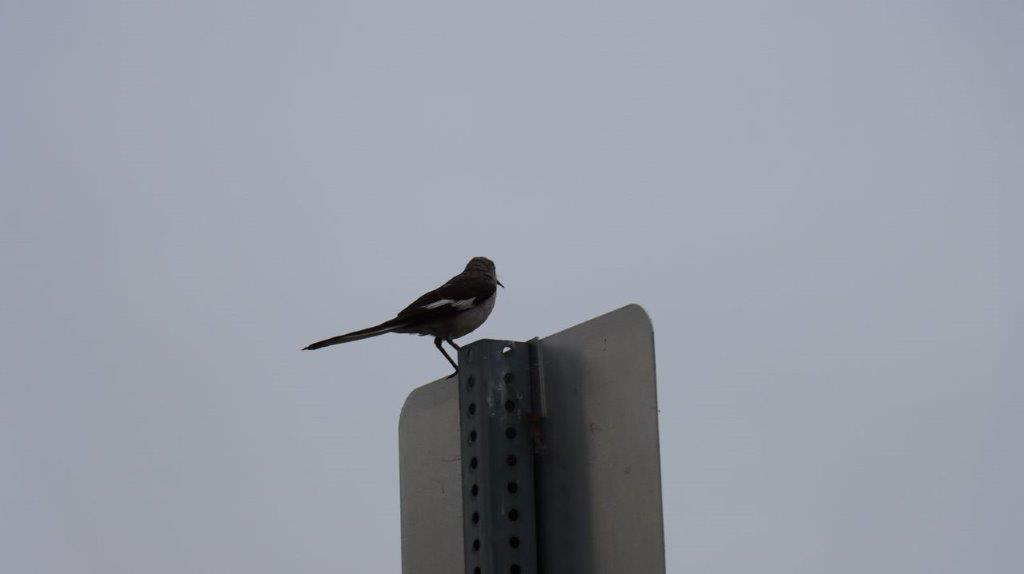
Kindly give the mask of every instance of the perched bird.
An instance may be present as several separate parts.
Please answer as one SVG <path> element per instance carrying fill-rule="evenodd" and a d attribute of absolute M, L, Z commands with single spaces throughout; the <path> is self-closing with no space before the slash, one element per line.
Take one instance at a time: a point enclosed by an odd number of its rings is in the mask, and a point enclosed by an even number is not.
<path fill-rule="evenodd" d="M 494 262 L 484 257 L 473 257 L 463 271 L 438 288 L 425 294 L 404 309 L 394 318 L 375 326 L 320 341 L 307 346 L 302 350 L 313 350 L 328 346 L 367 338 L 392 332 L 434 336 L 435 345 L 458 373 L 458 366 L 443 348 L 442 343 L 447 342 L 458 351 L 460 347 L 453 341 L 473 331 L 483 324 L 493 309 L 498 285 L 504 287 L 497 279 Z"/>

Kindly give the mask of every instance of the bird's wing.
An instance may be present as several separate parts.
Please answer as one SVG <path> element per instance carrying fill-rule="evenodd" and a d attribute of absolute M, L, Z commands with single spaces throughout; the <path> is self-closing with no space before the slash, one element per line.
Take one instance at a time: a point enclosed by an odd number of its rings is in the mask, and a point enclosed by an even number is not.
<path fill-rule="evenodd" d="M 437 289 L 426 293 L 404 309 L 397 315 L 397 319 L 407 319 L 412 322 L 427 322 L 436 320 L 448 315 L 458 313 L 472 308 L 480 304 L 494 294 L 496 286 L 486 279 L 481 277 L 458 275 Z"/>

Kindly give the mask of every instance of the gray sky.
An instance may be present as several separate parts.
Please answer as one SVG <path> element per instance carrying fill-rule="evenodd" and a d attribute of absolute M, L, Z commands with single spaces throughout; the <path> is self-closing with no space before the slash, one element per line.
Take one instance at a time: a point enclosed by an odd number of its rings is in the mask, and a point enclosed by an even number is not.
<path fill-rule="evenodd" d="M 1024 11 L 1017 2 L 605 2 L 496 4 L 475 2 L 0 2 L 0 264 L 0 571 L 21 573 L 396 572 L 399 567 L 397 416 L 407 392 L 449 370 L 428 339 L 392 335 L 311 354 L 297 349 L 314 340 L 378 322 L 456 272 L 475 254 L 492 257 L 506 286 L 489 323 L 472 336 L 523 339 L 550 333 L 632 301 L 643 304 L 654 319 L 657 347 L 668 571 L 672 572 L 1020 572 L 1024 566 L 1023 369 L 1016 353 L 1022 346 L 1021 192 L 1024 151 Z"/>

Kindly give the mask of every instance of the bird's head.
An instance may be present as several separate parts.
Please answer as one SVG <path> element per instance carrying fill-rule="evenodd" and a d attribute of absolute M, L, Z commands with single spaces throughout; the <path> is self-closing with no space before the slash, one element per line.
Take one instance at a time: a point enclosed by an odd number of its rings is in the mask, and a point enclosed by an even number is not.
<path fill-rule="evenodd" d="M 480 273 L 492 279 L 500 286 L 505 287 L 497 280 L 495 263 L 486 257 L 475 257 L 470 260 L 465 269 L 465 271 L 472 271 Z"/>

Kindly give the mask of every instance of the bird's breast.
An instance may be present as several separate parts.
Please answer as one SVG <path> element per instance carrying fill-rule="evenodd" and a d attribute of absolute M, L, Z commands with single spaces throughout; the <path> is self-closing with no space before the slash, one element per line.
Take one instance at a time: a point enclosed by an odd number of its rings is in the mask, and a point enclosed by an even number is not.
<path fill-rule="evenodd" d="M 493 310 L 496 298 L 496 291 L 491 296 L 472 307 L 461 312 L 452 319 L 449 328 L 451 334 L 447 337 L 454 338 L 459 338 L 473 331 L 482 325 Z"/>

